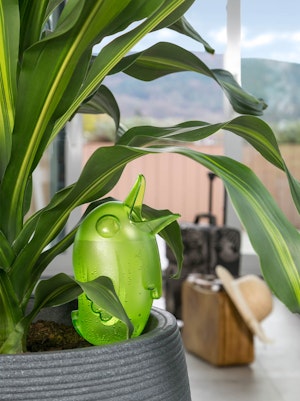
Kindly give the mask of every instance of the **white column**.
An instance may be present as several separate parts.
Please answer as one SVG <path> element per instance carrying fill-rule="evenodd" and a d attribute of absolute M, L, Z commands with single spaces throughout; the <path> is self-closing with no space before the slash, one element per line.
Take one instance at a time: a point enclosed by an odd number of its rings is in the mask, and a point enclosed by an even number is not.
<path fill-rule="evenodd" d="M 241 11 L 240 0 L 227 0 L 227 45 L 224 59 L 224 63 L 225 69 L 229 70 L 235 77 L 240 84 L 241 78 L 241 19 Z"/>
<path fill-rule="evenodd" d="M 241 13 L 240 0 L 227 0 L 227 45 L 224 57 L 224 68 L 232 73 L 238 82 L 240 83 L 241 79 Z M 233 134 L 227 132 L 224 136 L 224 154 L 236 160 L 241 161 L 242 155 L 242 147 L 243 143 L 241 138 Z M 228 199 L 226 211 L 226 225 L 237 227 L 240 230 L 241 225 L 229 200 Z M 226 119 L 229 119 L 233 118 L 235 114 L 227 99 L 225 99 L 224 103 Z"/>

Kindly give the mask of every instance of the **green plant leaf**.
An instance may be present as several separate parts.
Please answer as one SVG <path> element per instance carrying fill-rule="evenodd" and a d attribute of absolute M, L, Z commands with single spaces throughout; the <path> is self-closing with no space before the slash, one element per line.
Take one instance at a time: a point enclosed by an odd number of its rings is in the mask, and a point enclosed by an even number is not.
<path fill-rule="evenodd" d="M 120 119 L 120 113 L 118 105 L 113 95 L 109 89 L 105 85 L 101 85 L 95 94 L 85 102 L 81 105 L 78 111 L 79 113 L 96 114 L 100 114 L 105 113 L 112 117 L 115 123 L 116 129 L 119 127 Z"/>
<path fill-rule="evenodd" d="M 9 271 L 10 267 L 12 264 L 15 258 L 15 253 L 13 249 L 7 239 L 1 231 L 0 232 L 0 241 L 1 245 L 0 250 L 0 269 L 2 269 L 6 271 Z"/>
<path fill-rule="evenodd" d="M 7 219 L 3 218 L 3 222 L 4 231 L 7 231 L 9 240 L 16 236 L 22 225 L 23 204 L 28 178 L 31 175 L 33 163 L 36 157 L 36 153 L 43 138 L 43 134 L 46 129 L 56 105 L 59 101 L 68 82 L 65 73 L 63 65 L 64 59 L 70 51 L 71 40 L 69 38 L 69 47 L 67 40 L 63 44 L 58 38 L 55 40 L 44 40 L 31 47 L 25 54 L 22 63 L 22 68 L 19 79 L 19 85 L 18 90 L 23 94 L 30 94 L 25 103 L 22 95 L 17 99 L 14 131 L 12 149 L 12 158 L 2 183 L 1 191 L 2 201 L 7 211 Z M 69 76 L 74 67 L 71 62 L 69 68 Z M 34 84 L 37 80 L 41 83 L 37 88 Z M 56 60 L 56 65 L 52 64 L 54 59 Z M 35 69 L 30 68 L 31 65 L 35 65 Z M 53 92 L 48 89 L 52 86 Z M 57 96 L 54 95 L 56 88 Z M 61 67 L 60 74 L 58 67 Z M 53 68 L 49 70 L 51 64 Z M 35 92 L 31 88 L 36 88 Z M 61 83 L 64 76 L 63 84 Z M 15 185 L 11 185 L 13 181 Z"/>
<path fill-rule="evenodd" d="M 9 334 L 6 339 L 2 344 L 0 342 L 0 354 L 18 354 L 23 352 L 24 350 L 22 346 L 25 332 L 24 325 L 21 321 L 9 331 Z M 5 324 L 2 320 L 2 324 L 4 325 Z M 5 326 L 8 327 L 10 326 Z"/>
<path fill-rule="evenodd" d="M 49 0 L 40 0 L 36 2 L 28 0 L 24 0 L 20 2 L 20 17 L 21 22 L 20 31 L 20 36 L 21 40 L 20 45 L 20 50 L 21 56 L 26 49 L 39 40 L 40 40 L 46 18 L 46 13 L 48 6 Z M 32 29 L 27 29 L 29 25 Z"/>
<path fill-rule="evenodd" d="M 274 135 L 270 127 L 262 120 L 254 116 L 241 116 L 223 123 L 211 124 L 201 121 L 190 121 L 179 124 L 172 127 L 153 127 L 149 126 L 135 127 L 130 129 L 118 140 L 118 144 L 134 146 L 152 146 L 169 145 L 178 142 L 194 142 L 204 139 L 221 130 L 226 130 L 234 133 L 240 136 L 246 140 L 270 162 L 280 169 L 284 171 L 286 167 L 281 155 L 279 148 Z"/>
<path fill-rule="evenodd" d="M 0 6 L 0 180 L 1 180 L 9 160 L 11 148 L 11 136 L 14 124 L 16 87 L 16 80 L 18 57 L 18 51 L 19 41 L 18 37 L 19 23 L 19 19 L 18 0 L 11 0 L 9 1 L 1 1 Z M 14 30 L 10 28 L 14 26 Z"/>
<path fill-rule="evenodd" d="M 61 273 L 54 276 L 49 279 L 40 281 L 36 289 L 34 298 L 35 300 L 33 309 L 30 313 L 30 319 L 33 319 L 42 308 L 47 307 L 58 306 L 69 302 L 76 299 L 83 291 L 91 301 L 100 306 L 110 314 L 116 317 L 122 321 L 127 325 L 130 334 L 132 333 L 133 327 L 122 305 L 119 300 L 114 288 L 113 284 L 110 278 L 103 276 L 88 282 L 80 282 L 73 279 L 64 273 Z"/>
<path fill-rule="evenodd" d="M 172 73 L 184 71 L 191 71 L 199 73 L 215 80 L 223 90 L 235 111 L 242 114 L 261 115 L 266 106 L 263 100 L 256 98 L 242 89 L 240 85 L 235 80 L 231 73 L 220 69 L 209 69 L 197 56 L 186 50 L 174 44 L 164 42 L 160 42 L 149 48 L 141 52 L 130 55 L 121 60 L 112 73 L 122 71 L 131 76 L 140 80 L 150 81 Z"/>
<path fill-rule="evenodd" d="M 37 155 L 41 155 L 43 150 L 75 112 L 83 101 L 93 93 L 111 68 L 144 36 L 162 21 L 165 17 L 182 4 L 184 0 L 154 0 L 150 2 L 143 0 L 135 10 L 136 0 L 128 0 L 120 2 L 116 0 L 100 0 L 92 2 L 85 0 L 73 0 L 67 2 L 54 32 L 48 35 L 25 52 L 19 80 L 19 93 L 31 93 L 25 104 L 21 96 L 16 107 L 16 114 L 13 139 L 13 159 L 7 170 L 1 186 L 0 205 L 6 209 L 6 215 L 2 222 L 2 230 L 11 241 L 16 237 L 22 228 L 23 217 L 22 212 L 27 180 L 37 162 Z M 76 100 L 72 101 L 68 111 L 61 110 L 63 115 L 56 124 L 53 118 L 59 114 L 57 109 L 66 97 L 66 91 L 75 71 L 78 72 L 78 62 L 97 41 L 116 31 L 116 27 L 124 28 L 124 16 L 127 24 L 148 15 L 148 17 L 138 26 L 106 46 L 91 67 L 84 83 L 78 82 L 82 89 Z M 32 89 L 37 87 L 33 84 L 38 80 L 40 84 L 37 90 L 33 93 Z M 133 14 L 128 14 L 128 6 Z M 49 72 L 49 65 L 53 66 Z M 12 181 L 15 185 L 11 186 Z"/>
<path fill-rule="evenodd" d="M 13 286 L 11 281 L 8 275 L 1 268 L 0 270 L 0 342 L 0 353 L 9 353 L 22 352 L 22 339 L 24 331 L 22 327 L 18 326 L 18 322 L 22 319 L 22 311 L 20 307 L 19 308 L 19 303 L 13 290 Z"/>
<path fill-rule="evenodd" d="M 59 306 L 76 299 L 83 291 L 91 301 L 100 306 L 110 314 L 116 317 L 122 321 L 127 325 L 130 334 L 132 333 L 133 327 L 123 307 L 118 298 L 113 286 L 112 282 L 109 278 L 104 276 L 88 282 L 80 282 L 73 279 L 64 273 L 60 273 L 48 279 L 43 280 L 39 282 L 36 288 L 34 296 L 34 305 L 32 310 L 23 322 L 24 327 L 27 327 L 29 323 L 38 313 L 42 308 Z"/>
<path fill-rule="evenodd" d="M 299 246 L 300 235 L 294 226 L 290 223 L 261 182 L 249 168 L 231 159 L 221 156 L 206 155 L 187 149 L 174 150 L 175 152 L 189 157 L 202 164 L 218 175 L 222 179 L 239 216 L 246 229 L 253 247 L 259 256 L 264 277 L 277 297 L 293 312 L 300 312 L 300 261 Z"/>
<path fill-rule="evenodd" d="M 190 37 L 195 40 L 201 43 L 204 47 L 207 52 L 211 54 L 214 54 L 215 50 L 207 43 L 191 25 L 186 19 L 184 16 L 183 17 L 179 19 L 173 24 L 169 26 L 168 27 L 168 28 L 173 30 L 186 36 Z"/>
<path fill-rule="evenodd" d="M 148 126 L 131 128 L 118 139 L 118 144 L 141 147 L 142 146 L 159 146 L 171 144 L 178 142 L 192 142 L 201 140 L 211 135 L 219 130 L 226 130 L 232 132 L 246 140 L 250 144 L 267 160 L 275 166 L 286 173 L 289 183 L 292 196 L 298 211 L 300 212 L 300 183 L 289 171 L 283 159 L 274 134 L 269 125 L 262 120 L 254 116 L 240 116 L 232 120 L 224 123 L 210 124 L 200 121 L 190 121 L 171 127 L 152 127 Z"/>
<path fill-rule="evenodd" d="M 116 0 L 91 2 L 84 0 L 74 0 L 67 2 L 55 31 L 28 49 L 24 54 L 19 80 L 18 89 L 20 93 L 31 94 L 25 103 L 21 95 L 16 105 L 16 113 L 13 140 L 13 159 L 6 171 L 1 190 L 2 199 L 0 201 L 7 211 L 7 217 L 3 222 L 3 230 L 10 240 L 17 235 L 22 226 L 22 216 L 24 197 L 27 180 L 37 162 L 37 154 L 42 154 L 42 150 L 48 145 L 54 122 L 52 117 L 58 113 L 57 107 L 62 104 L 63 98 L 75 71 L 78 72 L 77 64 L 90 49 L 90 55 L 94 43 L 100 32 L 105 31 L 111 22 L 122 12 L 129 0 L 121 4 Z M 37 88 L 35 84 L 36 80 L 40 83 Z M 78 87 L 82 84 L 79 79 Z M 72 93 L 75 88 L 71 87 Z M 31 88 L 36 88 L 35 92 Z M 49 65 L 53 66 L 50 70 Z M 12 181 L 15 185 L 11 186 Z M 31 68 L 33 64 L 35 68 Z"/>
<path fill-rule="evenodd" d="M 45 19 L 44 24 L 48 20 L 50 16 L 53 12 L 60 4 L 64 2 L 64 0 L 48 0 L 48 6 L 45 15 Z"/>
<path fill-rule="evenodd" d="M 180 2 L 182 3 L 176 7 L 173 11 L 168 13 L 167 16 L 152 30 L 159 30 L 163 28 L 169 28 L 173 26 L 176 22 L 182 18 L 182 17 L 195 1 L 196 0 L 185 0 Z M 162 7 L 167 7 L 172 4 L 172 0 L 168 0 L 164 2 Z M 186 32 L 182 30 L 182 33 L 186 34 Z"/>
<path fill-rule="evenodd" d="M 137 0 L 132 0 L 128 7 L 130 7 L 130 13 L 128 14 L 128 9 L 123 12 L 131 17 L 127 21 L 127 25 L 132 22 L 137 21 L 144 18 L 144 21 L 129 31 L 118 37 L 102 48 L 92 65 L 82 86 L 80 93 L 70 108 L 56 123 L 54 129 L 54 136 L 60 130 L 80 106 L 98 87 L 102 81 L 122 58 L 146 35 L 153 30 L 173 12 L 175 12 L 183 3 L 187 3 L 187 0 L 157 0 L 149 2 L 148 0 L 138 1 L 138 7 L 136 7 Z M 122 18 L 124 16 L 120 13 L 120 21 L 122 29 L 125 29 Z M 120 26 L 114 21 L 111 26 L 115 29 Z M 172 16 L 170 23 L 174 21 Z M 183 14 L 179 13 L 178 18 Z"/>
<path fill-rule="evenodd" d="M 130 337 L 132 333 L 134 328 L 117 296 L 112 282 L 110 278 L 105 276 L 101 276 L 96 279 L 92 281 L 86 282 L 76 282 L 80 285 L 84 292 L 90 300 L 102 308 L 112 316 L 116 317 L 127 325 Z"/>
<path fill-rule="evenodd" d="M 180 227 L 177 221 L 174 221 L 157 234 L 162 237 L 166 242 L 169 246 L 177 260 L 177 269 L 178 267 L 177 273 L 172 278 L 179 278 L 181 273 L 183 260 L 183 245 L 181 237 L 181 232 Z M 164 216 L 168 213 L 172 214 L 172 212 L 164 210 L 157 210 L 150 207 L 146 205 L 143 205 L 142 214 L 146 219 L 153 219 L 158 218 Z"/>
<path fill-rule="evenodd" d="M 13 248 L 16 254 L 20 253 L 24 247 L 28 244 L 36 229 L 36 226 L 39 220 L 41 215 L 44 213 L 47 208 L 44 208 L 39 210 L 26 221 L 21 231 L 15 240 L 13 244 Z M 50 204 L 47 206 L 50 208 L 54 207 L 58 203 L 62 201 L 72 189 L 72 185 L 64 188 L 56 193 L 52 199 Z"/>
<path fill-rule="evenodd" d="M 290 172 L 285 163 L 285 171 L 287 175 L 289 181 L 290 189 L 293 199 L 295 205 L 299 213 L 300 213 L 300 183 Z"/>
<path fill-rule="evenodd" d="M 34 304 L 33 309 L 31 312 L 32 316 L 35 316 L 42 308 L 46 307 L 57 306 L 62 305 L 71 301 L 77 298 L 82 292 L 81 287 L 77 284 L 75 280 L 63 273 L 60 273 L 50 278 L 40 281 L 37 286 L 34 295 Z"/>

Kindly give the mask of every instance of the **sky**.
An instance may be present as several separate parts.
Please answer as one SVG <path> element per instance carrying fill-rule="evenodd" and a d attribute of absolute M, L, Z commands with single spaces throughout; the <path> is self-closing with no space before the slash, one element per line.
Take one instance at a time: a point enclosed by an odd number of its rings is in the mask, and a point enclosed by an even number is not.
<path fill-rule="evenodd" d="M 241 0 L 241 23 L 242 27 L 241 32 L 241 53 L 242 57 L 255 57 L 300 63 L 300 0 Z M 189 22 L 195 27 L 205 40 L 215 49 L 216 53 L 224 53 L 226 46 L 226 8 L 227 0 L 196 0 L 187 15 Z M 177 42 L 183 41 L 182 35 L 178 35 L 167 29 L 164 33 L 160 33 L 160 39 Z M 191 50 L 204 50 L 197 44 L 193 40 L 181 42 Z M 157 41 L 157 34 L 154 34 L 152 40 L 150 36 L 147 44 Z"/>

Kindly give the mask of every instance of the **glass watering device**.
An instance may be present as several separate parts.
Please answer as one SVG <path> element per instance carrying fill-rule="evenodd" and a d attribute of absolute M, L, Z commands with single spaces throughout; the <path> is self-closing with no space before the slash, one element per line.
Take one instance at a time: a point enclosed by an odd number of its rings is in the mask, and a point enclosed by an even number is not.
<path fill-rule="evenodd" d="M 159 253 L 155 235 L 165 227 L 178 218 L 179 214 L 171 214 L 150 221 L 142 217 L 142 205 L 145 189 L 145 178 L 140 174 L 135 184 L 124 202 L 112 201 L 102 204 L 96 208 L 84 219 L 79 228 L 74 242 L 73 255 L 73 262 L 75 278 L 80 281 L 85 282 L 95 279 L 100 276 L 108 276 L 112 281 L 116 292 L 134 328 L 131 337 L 137 337 L 143 330 L 149 317 L 153 301 L 161 296 L 162 290 L 161 266 Z M 78 298 L 78 310 L 72 312 L 72 319 L 74 327 L 80 335 L 93 345 L 105 344 L 123 340 L 128 338 L 128 330 L 126 324 L 117 318 L 107 313 L 101 306 L 95 304 L 83 293 Z"/>

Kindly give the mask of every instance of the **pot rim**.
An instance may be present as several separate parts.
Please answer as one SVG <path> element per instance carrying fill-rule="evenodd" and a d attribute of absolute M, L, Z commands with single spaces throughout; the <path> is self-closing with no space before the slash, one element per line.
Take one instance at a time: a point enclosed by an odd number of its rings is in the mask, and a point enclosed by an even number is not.
<path fill-rule="evenodd" d="M 54 358 L 55 355 L 68 354 L 71 356 L 73 354 L 85 353 L 99 351 L 108 351 L 113 347 L 115 352 L 120 348 L 124 348 L 130 345 L 149 342 L 153 341 L 153 337 L 159 340 L 159 337 L 164 337 L 169 336 L 173 333 L 178 330 L 177 322 L 175 317 L 167 311 L 156 307 L 152 307 L 148 321 L 142 334 L 139 336 L 121 341 L 103 345 L 93 345 L 85 347 L 60 350 L 31 352 L 28 352 L 16 354 L 0 354 L 0 358 L 6 357 L 7 358 L 26 358 L 30 357 L 33 358 L 38 356 L 51 354 Z"/>

